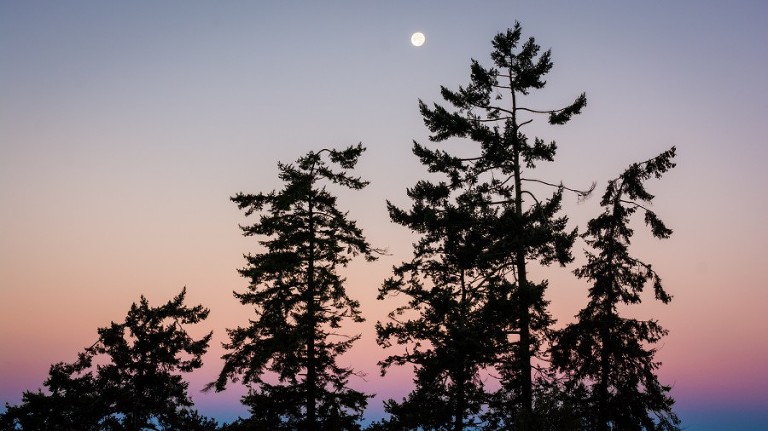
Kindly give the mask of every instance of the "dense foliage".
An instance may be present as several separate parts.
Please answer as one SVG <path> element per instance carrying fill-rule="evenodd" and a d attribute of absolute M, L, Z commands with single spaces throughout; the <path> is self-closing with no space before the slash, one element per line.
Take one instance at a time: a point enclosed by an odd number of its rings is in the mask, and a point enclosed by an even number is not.
<path fill-rule="evenodd" d="M 565 124 L 587 104 L 584 93 L 563 109 L 537 110 L 523 104 L 524 97 L 545 85 L 544 77 L 552 67 L 549 50 L 542 53 L 533 38 L 522 40 L 520 24 L 494 37 L 491 68 L 472 60 L 469 84 L 454 91 L 441 87 L 441 95 L 451 108 L 420 102 L 420 109 L 432 141 L 440 142 L 458 138 L 473 141 L 472 154 L 464 148 L 460 155 L 414 143 L 413 151 L 428 171 L 444 176 L 440 182 L 419 181 L 408 193 L 414 203 L 410 212 L 389 205 L 391 219 L 422 236 L 414 248 L 414 259 L 395 268 L 395 277 L 385 283 L 380 295 L 403 293 L 412 298 L 407 306 L 398 309 L 390 316 L 392 321 L 378 326 L 380 343 L 388 347 L 392 340 L 410 347 L 407 354 L 390 356 L 382 365 L 414 363 L 417 387 L 401 407 L 391 400 L 387 407 L 396 416 L 412 416 L 420 411 L 395 413 L 406 405 L 424 403 L 423 397 L 431 393 L 430 407 L 440 400 L 445 407 L 422 412 L 425 426 L 458 430 L 478 422 L 480 416 L 500 427 L 537 427 L 533 411 L 534 395 L 533 358 L 542 352 L 552 320 L 546 309 L 546 280 L 535 282 L 529 279 L 528 266 L 531 262 L 566 264 L 572 260 L 571 249 L 577 231 L 566 229 L 567 217 L 559 214 L 564 191 L 569 189 L 583 196 L 590 191 L 575 191 L 531 176 L 539 162 L 554 161 L 557 145 L 538 138 L 529 139 L 523 130 L 539 114 L 547 115 L 550 125 Z M 483 390 L 480 375 L 487 368 L 500 377 L 501 389 L 490 395 Z M 533 185 L 553 186 L 554 193 L 545 197 Z M 405 320 L 398 318 L 410 309 L 416 316 Z M 442 420 L 435 418 L 435 411 L 444 412 Z"/>
<path fill-rule="evenodd" d="M 193 404 L 187 393 L 188 384 L 179 373 L 188 373 L 202 366 L 202 355 L 207 351 L 211 333 L 195 341 L 189 334 L 184 326 L 196 324 L 207 318 L 209 311 L 200 305 L 189 307 L 184 304 L 186 289 L 163 306 L 150 307 L 147 300 L 142 296 L 139 304 L 133 304 L 124 321 L 100 328 L 98 341 L 80 354 L 74 363 L 58 363 L 51 366 L 48 379 L 44 383 L 47 391 L 25 392 L 21 406 L 7 406 L 7 411 L 0 416 L 0 430 L 76 430 L 91 431 L 188 430 L 215 430 L 215 422 L 201 417 L 192 408 Z"/>
<path fill-rule="evenodd" d="M 324 182 L 355 190 L 364 188 L 368 183 L 348 173 L 355 165 L 364 148 L 358 145 L 342 150 L 324 150 L 309 153 L 293 164 L 279 164 L 280 178 L 285 184 L 282 190 L 256 194 L 237 194 L 232 199 L 247 216 L 256 214 L 260 218 L 255 224 L 241 227 L 245 236 L 259 236 L 265 252 L 246 255 L 248 265 L 239 272 L 251 282 L 247 292 L 234 294 L 242 304 L 254 307 L 257 317 L 246 326 L 228 330 L 230 342 L 225 343 L 224 367 L 214 385 L 217 390 L 223 390 L 228 380 L 241 381 L 251 389 L 242 401 L 252 411 L 248 423 L 255 427 L 278 429 L 337 430 L 359 429 L 358 422 L 367 403 L 368 395 L 348 387 L 347 383 L 354 370 L 338 364 L 337 359 L 360 337 L 341 334 L 339 329 L 344 318 L 361 323 L 359 303 L 348 296 L 339 270 L 359 253 L 369 260 L 375 259 L 375 253 L 356 224 L 337 208 L 336 199 L 326 188 Z"/>
<path fill-rule="evenodd" d="M 672 298 L 662 286 L 660 277 L 650 265 L 630 255 L 629 248 L 634 231 L 630 226 L 631 216 L 638 211 L 644 212 L 644 219 L 655 238 L 668 238 L 672 233 L 649 207 L 654 197 L 646 190 L 644 182 L 652 177 L 658 178 L 674 166 L 673 160 L 675 147 L 642 163 L 632 164 L 621 176 L 609 182 L 601 201 L 604 212 L 589 222 L 584 238 L 595 252 L 587 252 L 587 263 L 575 271 L 576 276 L 590 281 L 589 304 L 576 315 L 578 320 L 561 331 L 552 352 L 555 366 L 569 376 L 568 387 L 571 392 L 584 385 L 588 390 L 583 409 L 585 418 L 593 430 L 604 431 L 615 429 L 660 430 L 675 430 L 680 421 L 672 411 L 673 400 L 669 395 L 670 387 L 661 384 L 655 373 L 660 364 L 654 360 L 656 350 L 650 346 L 659 341 L 668 332 L 654 319 L 644 321 L 621 316 L 618 306 L 641 303 L 641 294 L 647 285 L 651 285 L 656 299 L 668 304 Z"/>

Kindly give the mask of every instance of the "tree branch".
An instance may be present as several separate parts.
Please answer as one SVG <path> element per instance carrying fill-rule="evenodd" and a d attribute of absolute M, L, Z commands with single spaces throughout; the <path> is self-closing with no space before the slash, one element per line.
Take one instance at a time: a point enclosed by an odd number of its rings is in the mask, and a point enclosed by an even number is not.
<path fill-rule="evenodd" d="M 521 178 L 521 181 L 534 182 L 543 184 L 549 186 L 559 188 L 563 188 L 563 189 L 574 193 L 584 198 L 590 195 L 594 189 L 597 184 L 593 183 L 588 190 L 579 190 L 564 186 L 562 183 L 558 185 L 559 184 L 550 183 L 542 180 L 525 178 Z"/>
<path fill-rule="evenodd" d="M 634 206 L 633 207 L 642 209 L 647 212 L 651 212 L 651 210 L 640 204 L 634 201 L 625 200 L 623 199 L 619 199 L 619 202 L 630 205 Z"/>
<path fill-rule="evenodd" d="M 540 205 L 540 203 L 538 199 L 529 191 L 527 190 L 523 190 L 521 193 L 527 194 L 533 198 L 537 205 Z"/>

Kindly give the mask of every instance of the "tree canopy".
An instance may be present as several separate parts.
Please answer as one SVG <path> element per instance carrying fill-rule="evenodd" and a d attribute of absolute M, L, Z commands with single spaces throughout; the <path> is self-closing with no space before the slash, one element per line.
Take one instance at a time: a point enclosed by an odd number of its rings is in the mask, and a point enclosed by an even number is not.
<path fill-rule="evenodd" d="M 660 430 L 677 430 L 680 421 L 672 411 L 674 401 L 669 395 L 670 387 L 660 383 L 656 374 L 660 363 L 654 359 L 656 351 L 652 346 L 668 333 L 655 319 L 642 320 L 620 316 L 618 305 L 640 304 L 642 291 L 650 284 L 656 299 L 666 304 L 672 299 L 662 285 L 661 278 L 650 265 L 629 254 L 629 248 L 634 231 L 630 224 L 633 214 L 640 211 L 653 236 L 662 239 L 667 238 L 673 233 L 649 207 L 654 197 L 647 190 L 644 183 L 651 178 L 659 178 L 675 165 L 673 161 L 676 149 L 672 148 L 642 163 L 633 163 L 618 177 L 609 182 L 601 201 L 604 211 L 590 221 L 583 237 L 595 252 L 586 251 L 587 263 L 575 271 L 576 276 L 590 281 L 589 304 L 576 315 L 578 320 L 561 331 L 553 351 L 554 365 L 568 376 L 567 388 L 571 391 L 580 386 L 587 386 L 587 395 L 584 401 L 584 415 L 591 428 L 600 431 L 615 429 Z"/>
<path fill-rule="evenodd" d="M 202 357 L 208 348 L 212 333 L 197 339 L 189 335 L 185 326 L 197 324 L 207 318 L 209 310 L 200 305 L 189 307 L 185 304 L 186 288 L 181 293 L 165 304 L 158 307 L 151 307 L 145 297 L 132 305 L 124 321 L 98 329 L 99 341 L 82 351 L 74 363 L 58 363 L 51 366 L 48 378 L 44 383 L 47 391 L 25 392 L 21 406 L 7 406 L 7 411 L 0 416 L 0 426 L 8 430 L 81 430 L 85 431 L 196 430 L 214 430 L 216 423 L 198 415 L 188 394 L 188 383 L 183 380 L 181 373 L 188 373 L 202 366 Z"/>
<path fill-rule="evenodd" d="M 554 161 L 557 145 L 537 137 L 529 139 L 523 129 L 541 114 L 553 125 L 565 124 L 587 104 L 584 93 L 562 109 L 534 109 L 524 103 L 526 95 L 545 86 L 544 77 L 552 67 L 550 50 L 542 52 L 534 38 L 522 39 L 522 28 L 518 22 L 515 27 L 493 37 L 490 68 L 471 60 L 469 85 L 453 90 L 441 86 L 441 96 L 449 106 L 418 104 L 433 143 L 466 138 L 474 144 L 472 154 L 454 154 L 414 142 L 413 151 L 429 172 L 443 174 L 442 182 L 420 181 L 407 191 L 414 204 L 409 212 L 389 205 L 391 219 L 422 236 L 414 248 L 414 260 L 394 269 L 395 277 L 386 282 L 379 297 L 398 292 L 411 296 L 411 302 L 391 315 L 392 322 L 378 326 L 380 342 L 387 347 L 390 339 L 412 347 L 407 355 L 392 355 L 383 365 L 415 363 L 417 376 L 415 396 L 423 390 L 440 395 L 452 408 L 452 429 L 462 429 L 465 415 L 491 409 L 486 418 L 502 426 L 534 424 L 532 416 L 534 386 L 532 358 L 541 353 L 552 320 L 544 297 L 547 281 L 531 282 L 527 266 L 533 262 L 566 264 L 572 260 L 571 250 L 577 231 L 567 229 L 567 216 L 560 215 L 563 193 L 569 189 L 584 198 L 591 190 L 578 191 L 533 176 L 537 163 Z M 482 369 L 491 367 L 500 378 L 502 388 L 490 397 L 477 384 Z M 432 383 L 419 381 L 423 372 L 450 385 L 440 390 Z M 555 191 L 546 197 L 532 185 L 550 185 Z M 417 312 L 417 317 L 403 321 L 397 318 L 407 309 Z M 417 349 L 425 340 L 430 349 Z"/>
<path fill-rule="evenodd" d="M 282 190 L 256 194 L 238 194 L 231 198 L 247 216 L 258 215 L 257 223 L 241 227 L 245 236 L 260 236 L 259 244 L 265 249 L 262 253 L 246 255 L 247 265 L 239 273 L 249 280 L 248 291 L 234 295 L 244 305 L 252 306 L 257 317 L 246 326 L 228 330 L 229 341 L 223 345 L 228 351 L 223 358 L 225 363 L 217 381 L 211 386 L 223 391 L 228 381 L 241 381 L 251 389 L 242 401 L 252 412 L 248 422 L 254 426 L 276 429 L 337 430 L 356 429 L 369 396 L 348 387 L 347 382 L 356 370 L 338 364 L 337 358 L 351 347 L 359 335 L 346 335 L 339 331 L 343 320 L 363 321 L 358 302 L 347 295 L 343 278 L 337 272 L 357 254 L 374 261 L 376 251 L 368 243 L 354 221 L 337 207 L 336 197 L 327 190 L 326 183 L 358 191 L 368 183 L 350 174 L 365 147 L 359 144 L 342 150 L 328 149 L 308 153 L 293 164 L 278 164 L 280 178 L 285 184 Z"/>
<path fill-rule="evenodd" d="M 419 112 L 429 132 L 429 144 L 413 142 L 412 151 L 429 174 L 405 191 L 411 202 L 403 207 L 386 201 L 390 220 L 415 234 L 411 255 L 397 264 L 378 290 L 378 301 L 399 298 L 385 321 L 376 323 L 376 341 L 388 354 L 378 363 L 382 377 L 398 366 L 413 367 L 413 386 L 403 398 L 383 402 L 389 417 L 370 425 L 369 430 L 501 431 L 610 430 L 677 431 L 681 422 L 672 409 L 671 387 L 659 382 L 656 344 L 668 333 L 657 321 L 624 316 L 625 308 L 642 303 L 642 293 L 650 287 L 656 299 L 666 304 L 672 299 L 653 266 L 630 254 L 634 214 L 641 213 L 654 238 L 666 239 L 673 233 L 650 208 L 654 197 L 646 188 L 646 181 L 659 178 L 674 167 L 675 147 L 643 162 L 633 163 L 619 176 L 609 181 L 600 201 L 602 213 L 588 222 L 582 235 L 563 211 L 564 198 L 573 192 L 580 200 L 592 194 L 595 184 L 583 190 L 540 176 L 540 164 L 555 161 L 557 144 L 529 133 L 533 122 L 545 120 L 549 126 L 565 125 L 587 106 L 584 92 L 555 108 L 539 107 L 533 95 L 544 87 L 553 63 L 550 49 L 543 51 L 533 37 L 523 38 L 520 23 L 492 38 L 489 65 L 471 59 L 468 84 L 454 89 L 440 86 L 442 101 L 430 105 L 419 99 Z M 253 314 L 242 326 L 227 329 L 222 369 L 205 390 L 223 391 L 233 383 L 243 384 L 248 392 L 240 399 L 251 415 L 222 426 L 196 413 L 183 375 L 200 368 L 213 333 L 194 339 L 187 329 L 207 319 L 208 308 L 185 305 L 186 289 L 163 306 L 151 307 L 145 297 L 133 304 L 124 320 L 98 329 L 98 340 L 71 363 L 52 364 L 42 390 L 24 392 L 22 402 L 0 414 L 0 430 L 169 431 L 257 430 L 358 431 L 371 393 L 353 388 L 349 381 L 359 373 L 357 366 L 343 364 L 343 356 L 361 336 L 346 326 L 364 321 L 358 300 L 350 296 L 343 269 L 357 257 L 373 262 L 382 251 L 372 247 L 355 221 L 339 207 L 334 190 L 361 191 L 369 182 L 352 173 L 366 148 L 359 144 L 345 148 L 309 151 L 292 163 L 277 163 L 281 188 L 266 192 L 238 193 L 230 198 L 251 222 L 240 226 L 243 236 L 256 238 L 255 251 L 244 255 L 246 265 L 237 271 L 249 284 L 232 295 Z M 575 241 L 586 242 L 585 264 L 572 272 L 589 283 L 588 301 L 574 322 L 558 329 L 549 309 L 548 280 L 534 276 L 535 268 L 572 263 Z"/>

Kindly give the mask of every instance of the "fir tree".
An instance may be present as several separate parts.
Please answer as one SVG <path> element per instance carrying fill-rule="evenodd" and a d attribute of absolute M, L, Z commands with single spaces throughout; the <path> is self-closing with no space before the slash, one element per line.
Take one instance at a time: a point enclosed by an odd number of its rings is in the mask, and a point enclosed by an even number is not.
<path fill-rule="evenodd" d="M 589 304 L 577 314 L 577 322 L 566 327 L 561 333 L 553 351 L 554 364 L 570 377 L 570 388 L 587 387 L 589 392 L 586 398 L 585 416 L 592 429 L 600 431 L 617 430 L 676 430 L 680 422 L 672 410 L 673 400 L 669 395 L 670 387 L 661 384 L 655 374 L 660 364 L 654 358 L 656 350 L 650 347 L 668 333 L 654 320 L 643 321 L 620 316 L 618 306 L 639 304 L 644 287 L 651 285 L 656 299 L 668 304 L 671 297 L 662 286 L 660 278 L 651 265 L 629 255 L 629 247 L 634 231 L 629 224 L 633 214 L 640 211 L 655 238 L 668 238 L 672 232 L 648 207 L 654 197 L 646 190 L 644 182 L 652 177 L 658 178 L 674 166 L 675 147 L 657 156 L 642 163 L 634 163 L 619 177 L 610 181 L 601 202 L 604 212 L 589 222 L 584 238 L 596 252 L 586 252 L 587 264 L 575 271 L 577 276 L 590 281 Z"/>
<path fill-rule="evenodd" d="M 47 391 L 25 392 L 21 406 L 7 406 L 7 410 L 0 418 L 0 424 L 4 430 L 91 430 L 95 431 L 184 430 L 213 431 L 216 422 L 200 417 L 192 408 L 193 404 L 187 393 L 188 385 L 179 373 L 188 373 L 202 366 L 202 356 L 207 350 L 212 333 L 196 340 L 189 335 L 185 326 L 198 323 L 208 317 L 209 311 L 201 306 L 189 307 L 184 304 L 186 289 L 173 299 L 160 307 L 150 307 L 143 295 L 138 305 L 134 303 L 124 321 L 98 329 L 99 341 L 79 354 L 77 362 L 53 364 L 45 384 Z"/>
<path fill-rule="evenodd" d="M 248 291 L 234 295 L 242 304 L 254 307 L 257 317 L 246 326 L 228 330 L 230 340 L 223 345 L 228 351 L 223 357 L 225 363 L 217 381 L 211 385 L 222 391 L 228 382 L 241 380 L 251 389 L 242 402 L 250 408 L 251 416 L 246 422 L 257 429 L 349 430 L 360 428 L 357 424 L 367 403 L 368 395 L 347 387 L 348 379 L 356 371 L 338 364 L 337 360 L 359 337 L 340 334 L 339 329 L 343 320 L 362 321 L 358 302 L 347 295 L 343 279 L 337 272 L 359 253 L 369 260 L 375 259 L 375 253 L 356 224 L 337 208 L 336 199 L 322 183 L 329 183 L 355 190 L 362 189 L 368 183 L 348 173 L 355 165 L 364 148 L 359 145 L 340 151 L 326 149 L 303 156 L 294 164 L 278 164 L 281 180 L 286 184 L 282 190 L 256 194 L 238 194 L 231 198 L 247 216 L 258 215 L 260 219 L 255 224 L 241 227 L 245 236 L 259 236 L 265 252 L 246 255 L 247 266 L 238 272 L 250 281 Z M 341 169 L 334 170 L 332 164 Z"/>
<path fill-rule="evenodd" d="M 550 110 L 533 109 L 522 103 L 526 95 L 545 86 L 543 78 L 551 68 L 550 51 L 541 52 L 533 37 L 521 42 L 521 27 L 517 22 L 515 27 L 495 36 L 491 56 L 494 66 L 486 68 L 472 59 L 470 84 L 455 91 L 442 87 L 440 92 L 450 108 L 436 104 L 431 108 L 420 100 L 420 111 L 431 133 L 430 140 L 440 142 L 455 138 L 469 139 L 477 144 L 474 154 L 455 155 L 439 149 L 430 149 L 415 142 L 413 151 L 430 172 L 444 174 L 445 182 L 438 184 L 421 183 L 409 192 L 414 201 L 413 217 L 429 199 L 420 189 L 433 189 L 470 218 L 481 217 L 468 223 L 467 230 L 458 234 L 459 238 L 482 237 L 490 241 L 474 250 L 477 254 L 464 270 L 474 270 L 487 285 L 476 293 L 483 297 L 472 306 L 479 310 L 494 302 L 494 312 L 488 311 L 486 325 L 499 332 L 481 337 L 489 342 L 503 341 L 493 346 L 494 356 L 492 360 L 501 378 L 502 388 L 492 400 L 493 420 L 500 427 L 532 427 L 533 387 L 532 358 L 541 351 L 547 330 L 552 323 L 544 296 L 547 281 L 535 282 L 529 280 L 528 265 L 532 262 L 564 264 L 572 260 L 571 249 L 577 233 L 566 229 L 567 218 L 559 215 L 564 190 L 571 190 L 584 197 L 590 191 L 578 191 L 530 176 L 538 162 L 554 161 L 557 144 L 537 138 L 529 139 L 522 130 L 539 114 L 546 115 L 550 124 L 565 124 L 585 106 L 586 98 L 583 93 L 565 108 Z M 430 231 L 420 230 L 416 223 L 393 212 L 393 220 L 428 236 Z M 538 186 L 553 186 L 557 191 L 544 199 Z M 453 289 L 453 307 L 461 307 L 456 295 L 461 289 Z M 403 327 L 418 339 L 420 328 Z M 447 226 L 433 226 L 433 231 L 445 233 Z M 449 222 L 448 218 L 434 220 L 434 224 Z M 449 270 L 457 278 L 459 266 Z M 445 234 L 441 241 L 453 241 Z M 439 259 L 450 259 L 446 252 Z M 443 347 L 435 345 L 436 352 Z"/>
<path fill-rule="evenodd" d="M 487 205 L 478 205 L 473 199 L 483 199 L 483 195 L 472 190 L 464 190 L 453 199 L 451 187 L 443 182 L 435 184 L 422 180 L 407 193 L 415 201 L 412 209 L 404 211 L 388 203 L 392 220 L 422 234 L 414 249 L 414 258 L 394 269 L 395 276 L 386 281 L 380 290 L 379 299 L 406 294 L 409 302 L 389 314 L 390 322 L 377 324 L 378 343 L 389 348 L 393 341 L 407 346 L 405 353 L 392 355 L 380 363 L 383 373 L 392 365 L 414 364 L 415 368 L 415 388 L 403 402 L 387 401 L 385 408 L 392 418 L 385 423 L 392 429 L 409 429 L 460 430 L 481 424 L 480 414 L 489 397 L 483 385 L 482 372 L 493 360 L 498 334 L 492 325 L 499 300 L 499 291 L 505 283 L 504 277 L 485 262 L 492 235 L 487 228 L 493 227 L 495 211 Z"/>

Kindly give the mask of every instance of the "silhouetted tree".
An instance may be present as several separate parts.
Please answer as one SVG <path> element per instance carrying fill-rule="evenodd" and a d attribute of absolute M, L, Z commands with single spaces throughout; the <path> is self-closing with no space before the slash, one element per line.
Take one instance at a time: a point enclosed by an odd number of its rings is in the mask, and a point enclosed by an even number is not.
<path fill-rule="evenodd" d="M 531 143 L 522 130 L 538 114 L 548 115 L 549 124 L 564 124 L 586 105 L 584 93 L 566 108 L 551 110 L 533 109 L 523 104 L 523 98 L 533 90 L 545 87 L 543 77 L 551 68 L 550 51 L 541 52 L 533 37 L 521 43 L 521 27 L 517 22 L 515 27 L 495 36 L 491 56 L 494 65 L 488 69 L 472 59 L 470 84 L 455 91 L 441 87 L 442 98 L 452 106 L 449 110 L 437 104 L 431 108 L 420 101 L 421 114 L 431 133 L 430 140 L 438 142 L 456 138 L 467 138 L 479 144 L 474 154 L 465 149 L 460 156 L 441 150 L 432 150 L 414 142 L 414 152 L 429 171 L 444 174 L 446 182 L 431 186 L 438 193 L 468 214 L 483 214 L 486 219 L 478 223 L 471 222 L 461 237 L 489 235 L 490 243 L 474 250 L 479 254 L 469 266 L 482 273 L 481 279 L 492 274 L 503 274 L 503 279 L 488 285 L 484 301 L 496 301 L 495 310 L 486 324 L 500 332 L 486 338 L 491 341 L 508 336 L 517 338 L 496 346 L 495 360 L 502 384 L 492 403 L 496 416 L 493 420 L 501 427 L 523 426 L 536 427 L 531 421 L 533 393 L 532 359 L 539 351 L 552 320 L 546 309 L 544 297 L 546 282 L 533 283 L 528 277 L 528 263 L 535 261 L 547 265 L 553 262 L 564 264 L 572 260 L 571 250 L 577 231 L 566 231 L 567 217 L 558 216 L 564 190 L 571 190 L 583 196 L 590 192 L 565 188 L 530 176 L 538 162 L 554 160 L 556 145 L 535 137 Z M 414 211 L 428 198 L 419 195 L 420 184 L 409 192 L 415 200 Z M 553 186 L 557 191 L 544 200 L 535 186 Z M 469 269 L 457 265 L 449 270 L 457 278 L 460 269 Z M 392 220 L 407 225 L 413 222 L 397 217 Z M 417 329 L 405 326 L 404 330 L 417 333 Z M 454 296 L 461 288 L 453 287 Z M 461 307 L 458 300 L 451 307 Z M 435 345 L 436 352 L 445 347 Z M 482 262 L 480 267 L 472 267 L 477 262 Z"/>
<path fill-rule="evenodd" d="M 571 378 L 570 387 L 589 387 L 586 399 L 585 416 L 592 429 L 600 431 L 617 430 L 676 430 L 680 422 L 672 410 L 673 400 L 669 395 L 670 387 L 660 384 L 655 372 L 661 363 L 654 360 L 656 350 L 650 347 L 668 333 L 654 320 L 643 321 L 620 316 L 617 306 L 639 304 L 645 286 L 651 284 L 656 298 L 666 304 L 672 297 L 662 288 L 661 279 L 651 266 L 630 255 L 628 250 L 634 231 L 630 226 L 630 217 L 638 211 L 644 213 L 644 220 L 656 238 L 668 238 L 672 232 L 648 207 L 654 197 L 645 188 L 644 182 L 652 177 L 658 178 L 674 166 L 675 147 L 645 162 L 632 164 L 620 177 L 610 181 L 601 202 L 605 212 L 590 221 L 584 238 L 596 253 L 586 252 L 587 263 L 575 272 L 577 276 L 591 281 L 588 305 L 577 314 L 578 321 L 563 329 L 553 349 L 554 364 Z"/>
<path fill-rule="evenodd" d="M 362 322 L 358 302 L 347 295 L 343 278 L 336 272 L 359 253 L 369 260 L 375 260 L 375 252 L 364 238 L 361 230 L 336 205 L 336 198 L 327 191 L 324 182 L 356 190 L 363 188 L 368 183 L 348 173 L 355 165 L 364 148 L 359 144 L 341 151 L 326 149 L 303 156 L 294 164 L 279 164 L 280 178 L 286 184 L 282 190 L 256 194 L 238 194 L 231 199 L 248 215 L 259 214 L 259 222 L 241 228 L 246 236 L 258 235 L 265 252 L 246 256 L 248 265 L 239 272 L 251 281 L 248 292 L 234 294 L 242 304 L 253 306 L 257 315 L 247 326 L 228 330 L 230 341 L 223 346 L 230 351 L 223 356 L 225 363 L 218 380 L 211 385 L 223 391 L 228 381 L 241 381 L 251 388 L 242 401 L 248 406 L 252 415 L 247 422 L 255 428 L 323 430 L 347 430 L 360 428 L 357 424 L 367 403 L 367 395 L 348 387 L 347 383 L 354 370 L 337 364 L 337 360 L 359 337 L 340 334 L 338 330 L 344 318 Z M 334 171 L 324 157 L 341 169 Z"/>
<path fill-rule="evenodd" d="M 57 363 L 50 367 L 49 376 L 44 383 L 46 393 L 39 389 L 35 392 L 27 391 L 22 394 L 22 404 L 15 406 L 6 405 L 6 412 L 0 415 L 0 430 L 71 430 L 98 431 L 103 429 L 100 424 L 103 419 L 109 416 L 109 402 L 100 397 L 100 392 L 92 373 L 82 373 L 76 364 Z M 81 360 L 88 360 L 80 353 Z"/>
<path fill-rule="evenodd" d="M 414 259 L 394 268 L 394 277 L 388 279 L 380 290 L 379 299 L 406 294 L 409 302 L 390 313 L 387 324 L 377 323 L 378 343 L 389 348 L 393 341 L 406 346 L 405 353 L 392 355 L 380 363 L 383 373 L 392 365 L 414 364 L 415 370 L 415 389 L 400 403 L 390 400 L 386 402 L 385 409 L 392 417 L 385 423 L 393 429 L 411 429 L 458 430 L 479 425 L 481 412 L 488 399 L 480 372 L 493 362 L 495 349 L 500 342 L 499 333 L 493 325 L 498 319 L 493 316 L 497 311 L 500 290 L 505 283 L 504 276 L 487 263 L 487 250 L 492 244 L 492 229 L 496 213 L 489 204 L 474 201 L 484 199 L 484 195 L 471 188 L 450 187 L 446 182 L 436 183 L 421 181 L 407 193 L 415 202 L 408 212 L 387 203 L 392 220 L 422 235 L 414 247 Z"/>
<path fill-rule="evenodd" d="M 143 295 L 138 305 L 134 303 L 124 321 L 98 329 L 99 340 L 79 355 L 75 363 L 58 363 L 51 366 L 49 377 L 44 383 L 48 391 L 24 392 L 22 405 L 8 407 L 0 419 L 3 429 L 18 430 L 122 430 L 127 431 L 150 430 L 215 430 L 215 422 L 199 416 L 192 408 L 193 404 L 187 393 L 188 384 L 180 374 L 190 372 L 202 365 L 202 356 L 207 350 L 212 333 L 196 340 L 189 335 L 185 326 L 198 323 L 206 318 L 209 311 L 201 306 L 188 307 L 184 304 L 186 289 L 161 307 L 150 307 Z"/>

